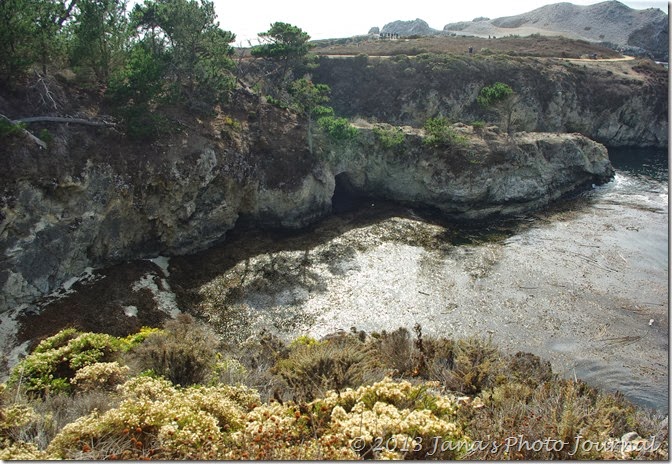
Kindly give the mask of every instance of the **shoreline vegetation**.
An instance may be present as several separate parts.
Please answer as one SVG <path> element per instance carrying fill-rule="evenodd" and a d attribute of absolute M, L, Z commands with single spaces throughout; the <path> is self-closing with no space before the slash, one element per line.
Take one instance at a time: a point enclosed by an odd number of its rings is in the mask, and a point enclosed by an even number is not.
<path fill-rule="evenodd" d="M 620 393 L 601 393 L 578 379 L 562 379 L 552 372 L 550 364 L 529 353 L 504 354 L 486 338 L 453 339 L 424 337 L 420 325 L 411 333 L 405 329 L 369 334 L 354 329 L 317 340 L 304 336 L 287 343 L 268 333 L 228 347 L 210 328 L 187 315 L 180 315 L 160 329 L 145 328 L 127 338 L 67 329 L 44 340 L 13 369 L 8 383 L 2 385 L 0 417 L 1 459 L 136 459 L 436 459 L 447 460 L 528 459 L 668 459 L 668 422 L 655 412 L 632 405 Z"/>
<path fill-rule="evenodd" d="M 612 175 L 605 149 L 579 134 L 598 135 L 617 144 L 664 145 L 659 114 L 667 114 L 666 101 L 658 97 L 669 77 L 653 61 L 572 63 L 558 58 L 578 58 L 586 53 L 608 59 L 615 53 L 595 45 L 558 38 L 494 39 L 465 58 L 465 38 L 450 42 L 462 52 L 427 50 L 427 38 L 403 43 L 413 60 L 402 54 L 370 64 L 363 48 L 350 60 L 320 58 L 308 34 L 292 24 L 276 22 L 250 50 L 234 49 L 235 35 L 220 28 L 212 0 L 147 0 L 128 9 L 126 2 L 103 0 L 8 0 L 0 5 L 0 141 L 6 149 L 0 170 L 3 187 L 0 199 L 0 311 L 25 312 L 30 325 L 30 305 L 59 287 L 69 290 L 74 276 L 140 256 L 159 253 L 178 255 L 218 243 L 240 218 L 286 229 L 298 228 L 331 211 L 335 176 L 320 156 L 351 152 L 359 137 L 383 147 L 401 163 L 396 171 L 402 179 L 411 165 L 406 148 L 412 141 L 420 153 L 429 150 L 458 173 L 485 173 L 485 154 L 509 167 L 523 167 L 529 153 L 509 146 L 526 130 L 549 128 L 569 154 L 584 153 L 571 144 L 588 147 L 608 175 L 592 172 L 604 181 Z M 287 342 L 265 332 L 236 343 L 190 315 L 183 314 L 122 337 L 70 328 L 31 340 L 39 344 L 12 368 L 8 381 L 0 386 L 0 459 L 167 460 L 294 459 L 665 459 L 669 458 L 667 418 L 629 403 L 622 394 L 600 392 L 580 380 L 560 378 L 543 359 L 528 353 L 503 354 L 489 339 L 426 337 L 420 327 L 377 333 L 354 330 L 319 339 L 303 336 Z M 389 113 L 378 98 L 367 131 L 353 124 L 375 90 L 395 90 L 380 79 L 406 86 L 406 104 L 389 92 Z M 356 86 L 360 98 L 335 81 L 331 87 L 318 78 L 337 66 L 350 77 L 364 76 Z M 456 98 L 461 106 L 440 99 L 463 76 L 483 76 Z M 109 329 L 109 314 L 97 294 L 95 323 Z M 420 77 L 450 76 L 439 89 L 429 89 Z M 569 101 L 581 103 L 564 120 L 556 117 Z M 549 146 L 528 133 L 526 148 Z M 427 171 L 432 187 L 452 184 Z M 511 191 L 524 200 L 524 182 L 515 181 Z M 407 131 L 399 106 L 415 124 Z M 422 88 L 432 90 L 426 99 L 415 95 Z M 552 92 L 547 74 L 559 77 Z M 321 54 L 338 54 L 326 45 Z M 495 80 L 503 74 L 512 85 Z"/>

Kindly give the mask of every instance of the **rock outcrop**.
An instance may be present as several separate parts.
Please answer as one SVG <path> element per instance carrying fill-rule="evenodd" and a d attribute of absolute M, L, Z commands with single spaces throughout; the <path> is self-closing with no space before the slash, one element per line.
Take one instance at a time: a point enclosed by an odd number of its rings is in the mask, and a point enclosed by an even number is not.
<path fill-rule="evenodd" d="M 381 33 L 386 34 L 388 33 L 393 34 L 397 34 L 401 37 L 416 36 L 423 36 L 434 35 L 441 32 L 430 27 L 427 22 L 419 18 L 416 19 L 409 21 L 395 21 L 387 24 L 382 28 Z"/>
<path fill-rule="evenodd" d="M 239 130 L 225 140 L 209 137 L 205 129 L 184 131 L 152 145 L 126 144 L 115 134 L 95 129 L 62 129 L 50 154 L 31 149 L 19 140 L 0 160 L 4 181 L 0 207 L 0 312 L 16 308 L 50 292 L 87 269 L 132 259 L 193 252 L 215 244 L 242 218 L 267 227 L 300 228 L 330 213 L 337 175 L 345 175 L 358 193 L 432 207 L 458 217 L 473 219 L 518 213 L 537 208 L 575 189 L 608 179 L 613 174 L 604 147 L 579 135 L 528 134 L 504 135 L 490 129 L 477 134 L 468 126 L 455 126 L 459 144 L 433 148 L 423 142 L 422 130 L 406 128 L 403 143 L 387 149 L 371 127 L 362 127 L 357 142 L 337 143 L 318 133 L 315 154 L 308 153 L 305 126 L 287 111 L 265 106 L 242 122 Z"/>
<path fill-rule="evenodd" d="M 323 154 L 333 175 L 345 176 L 346 184 L 358 194 L 387 199 L 414 206 L 430 206 L 456 219 L 476 220 L 498 216 L 512 216 L 540 208 L 568 193 L 608 181 L 614 175 L 605 147 L 577 134 L 517 133 L 510 136 L 499 132 L 495 125 L 476 130 L 469 126 L 459 123 L 452 126 L 456 139 L 439 146 L 431 146 L 426 143 L 424 131 L 407 127 L 403 128 L 404 139 L 398 145 L 385 147 L 381 134 L 396 129 L 386 124 L 360 126 L 360 135 L 356 142 L 334 145 L 325 142 Z"/>
<path fill-rule="evenodd" d="M 608 146 L 645 146 L 666 147 L 668 142 L 667 70 L 650 62 L 633 61 L 617 63 L 612 67 L 606 62 L 573 62 L 559 59 L 525 58 L 478 53 L 471 57 L 423 54 L 413 57 L 399 56 L 389 59 L 367 58 L 320 58 L 320 66 L 314 72 L 315 79 L 331 86 L 333 106 L 339 114 L 352 117 L 360 116 L 399 125 L 422 126 L 429 117 L 442 115 L 456 121 L 482 120 L 491 117 L 476 101 L 481 88 L 499 81 L 510 85 L 519 97 L 516 120 L 518 128 L 529 131 L 558 132 L 578 132 Z"/>

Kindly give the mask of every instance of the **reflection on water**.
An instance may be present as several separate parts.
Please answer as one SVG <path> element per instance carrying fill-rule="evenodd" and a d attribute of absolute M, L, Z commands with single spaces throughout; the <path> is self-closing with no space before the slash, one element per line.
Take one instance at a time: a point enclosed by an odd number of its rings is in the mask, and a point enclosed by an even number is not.
<path fill-rule="evenodd" d="M 472 225 L 456 224 L 426 211 L 413 210 L 384 202 L 347 198 L 361 205 L 353 211 L 348 203 L 335 215 L 303 231 L 282 233 L 247 229 L 230 231 L 224 244 L 191 256 L 174 257 L 156 268 L 155 274 L 168 282 L 162 291 L 174 290 L 179 307 L 205 315 L 224 336 L 235 341 L 267 329 L 289 339 L 305 333 L 318 337 L 353 327 L 370 332 L 422 325 L 424 334 L 449 337 L 488 336 L 507 352 L 530 351 L 551 361 L 555 371 L 566 377 L 578 376 L 599 387 L 622 391 L 629 399 L 667 411 L 668 385 L 668 169 L 666 152 L 650 151 L 615 151 L 610 154 L 618 174 L 612 182 L 534 214 L 511 221 Z M 141 306 L 120 294 L 115 296 L 123 316 L 123 305 Z M 81 307 L 84 301 L 71 294 L 66 307 Z M 104 285 L 111 287 L 118 284 L 107 280 Z"/>
<path fill-rule="evenodd" d="M 548 358 L 561 375 L 583 377 L 590 383 L 611 390 L 619 390 L 639 403 L 666 410 L 668 363 L 667 157 L 663 151 L 618 151 L 613 154 L 617 175 L 613 181 L 553 207 L 518 220 L 476 225 L 457 225 L 425 211 L 412 210 L 380 202 L 365 202 L 356 211 L 346 209 L 306 232 L 282 236 L 257 232 L 252 241 L 230 242 L 223 248 L 202 253 L 196 260 L 201 269 L 211 267 L 210 276 L 193 283 L 204 300 L 195 304 L 232 337 L 245 337 L 265 328 L 289 338 L 306 332 L 317 337 L 353 327 L 370 332 L 422 325 L 425 334 L 450 337 L 489 336 L 507 351 L 526 350 Z M 221 268 L 221 256 L 239 253 L 247 249 L 234 267 Z M 177 275 L 187 266 L 185 259 L 172 261 Z M 210 293 L 226 296 L 214 301 L 206 296 Z"/>

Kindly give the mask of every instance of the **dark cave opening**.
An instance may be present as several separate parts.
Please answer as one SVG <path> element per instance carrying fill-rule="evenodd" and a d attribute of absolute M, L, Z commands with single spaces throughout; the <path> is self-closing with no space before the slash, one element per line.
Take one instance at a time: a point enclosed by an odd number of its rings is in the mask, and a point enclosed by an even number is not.
<path fill-rule="evenodd" d="M 334 193 L 332 197 L 332 212 L 335 214 L 343 213 L 352 211 L 358 208 L 367 199 L 356 191 L 347 173 L 343 172 L 335 176 L 335 186 Z"/>

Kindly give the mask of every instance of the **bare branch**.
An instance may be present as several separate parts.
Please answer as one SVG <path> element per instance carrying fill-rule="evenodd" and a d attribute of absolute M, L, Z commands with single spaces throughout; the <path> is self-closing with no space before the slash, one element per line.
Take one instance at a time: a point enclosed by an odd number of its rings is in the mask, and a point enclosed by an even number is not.
<path fill-rule="evenodd" d="M 18 119 L 10 122 L 17 123 L 38 123 L 42 122 L 59 123 L 68 123 L 92 126 L 105 127 L 116 127 L 115 123 L 104 121 L 100 121 L 78 118 L 47 116 L 37 116 L 35 117 L 30 117 Z"/>
<path fill-rule="evenodd" d="M 25 129 L 21 128 L 22 133 L 29 139 L 38 145 L 42 149 L 47 149 L 47 143 L 35 136 L 31 133 Z M 14 126 L 16 126 L 17 122 L 11 120 L 4 115 L 0 114 L 0 120 L 5 121 Z"/>

